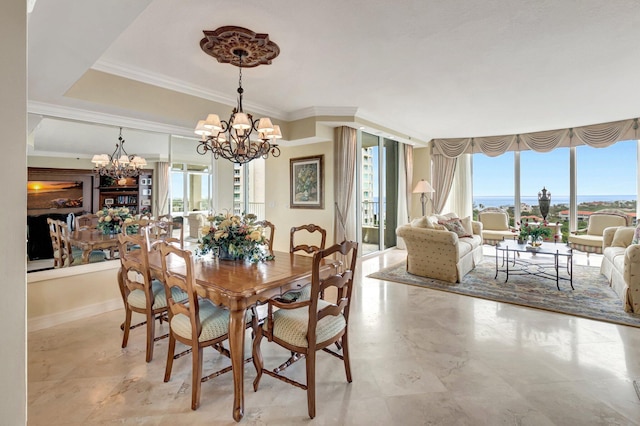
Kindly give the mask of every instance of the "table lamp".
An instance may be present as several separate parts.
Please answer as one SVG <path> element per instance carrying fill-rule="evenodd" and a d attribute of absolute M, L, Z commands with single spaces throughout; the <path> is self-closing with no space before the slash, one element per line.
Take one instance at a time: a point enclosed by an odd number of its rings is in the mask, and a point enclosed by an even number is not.
<path fill-rule="evenodd" d="M 426 193 L 431 193 L 435 192 L 435 191 L 428 182 L 423 179 L 421 179 L 414 188 L 413 193 L 421 193 L 420 199 L 422 206 L 422 216 L 426 216 L 426 206 L 427 198 Z"/>

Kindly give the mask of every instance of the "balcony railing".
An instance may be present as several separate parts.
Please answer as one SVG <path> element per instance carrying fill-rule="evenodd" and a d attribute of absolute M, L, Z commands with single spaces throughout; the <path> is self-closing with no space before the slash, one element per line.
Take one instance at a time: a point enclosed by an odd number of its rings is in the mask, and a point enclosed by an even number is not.
<path fill-rule="evenodd" d="M 258 220 L 262 220 L 266 219 L 265 214 L 265 203 L 249 202 L 246 209 L 244 207 L 244 203 L 240 202 L 234 202 L 234 214 L 239 215 L 243 213 L 250 214 L 255 214 Z"/>

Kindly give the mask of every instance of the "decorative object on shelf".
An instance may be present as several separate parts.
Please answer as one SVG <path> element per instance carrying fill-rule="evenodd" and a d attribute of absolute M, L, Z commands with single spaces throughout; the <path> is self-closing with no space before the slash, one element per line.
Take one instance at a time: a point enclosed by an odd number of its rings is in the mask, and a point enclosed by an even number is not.
<path fill-rule="evenodd" d="M 119 179 L 138 176 L 142 168 L 147 165 L 146 160 L 139 156 L 133 155 L 129 155 L 124 148 L 125 139 L 122 136 L 122 129 L 120 126 L 118 142 L 114 151 L 111 155 L 103 154 L 98 154 L 94 155 L 91 161 L 95 165 L 94 172 L 100 176 L 107 176 Z"/>
<path fill-rule="evenodd" d="M 435 192 L 430 183 L 423 179 L 421 179 L 417 184 L 413 190 L 413 193 L 421 193 L 420 199 L 422 207 L 422 216 L 426 216 L 426 207 L 427 199 L 432 199 L 427 197 L 426 193 L 431 193 Z"/>
<path fill-rule="evenodd" d="M 294 158 L 290 159 L 290 208 L 299 208 L 320 209 L 324 209 L 324 169 L 323 165 L 324 155 L 314 156 Z"/>
<path fill-rule="evenodd" d="M 99 230 L 101 230 L 103 234 L 118 234 L 126 224 L 133 222 L 134 218 L 131 214 L 129 209 L 125 207 L 118 207 L 116 208 L 104 208 L 96 213 L 98 217 L 98 222 L 97 226 Z M 137 225 L 128 226 L 127 232 L 137 232 Z"/>
<path fill-rule="evenodd" d="M 549 238 L 551 235 L 551 229 L 547 227 L 549 225 L 546 220 L 540 223 L 537 219 L 533 219 L 533 223 L 531 223 L 527 220 L 521 224 L 517 223 L 520 227 L 518 237 L 518 243 L 521 244 L 528 241 L 531 246 L 536 247 L 541 245 L 544 238 Z"/>
<path fill-rule="evenodd" d="M 546 187 L 543 186 L 543 188 L 538 194 L 539 207 L 542 218 L 546 221 L 549 211 L 551 197 L 551 193 L 546 190 Z"/>
<path fill-rule="evenodd" d="M 252 214 L 240 216 L 228 214 L 219 214 L 209 218 L 211 225 L 202 227 L 202 236 L 198 250 L 198 254 L 205 254 L 212 251 L 222 260 L 248 260 L 253 263 L 274 259 L 268 249 L 268 245 L 263 233 L 263 228 L 255 224 L 256 216 Z"/>
<path fill-rule="evenodd" d="M 214 57 L 221 63 L 228 63 L 239 67 L 239 78 L 237 107 L 234 108 L 228 121 L 221 120 L 217 114 L 209 114 L 205 120 L 198 121 L 195 133 L 203 137 L 196 149 L 200 155 L 211 151 L 216 160 L 221 157 L 238 164 L 244 164 L 258 158 L 278 157 L 281 153 L 276 140 L 282 137 L 279 126 L 272 124 L 271 119 L 266 117 L 254 120 L 252 115 L 243 112 L 242 68 L 269 64 L 279 53 L 279 47 L 268 38 L 268 34 L 258 34 L 244 28 L 232 26 L 225 26 L 212 31 L 203 30 L 205 37 L 200 42 L 201 50 Z"/>

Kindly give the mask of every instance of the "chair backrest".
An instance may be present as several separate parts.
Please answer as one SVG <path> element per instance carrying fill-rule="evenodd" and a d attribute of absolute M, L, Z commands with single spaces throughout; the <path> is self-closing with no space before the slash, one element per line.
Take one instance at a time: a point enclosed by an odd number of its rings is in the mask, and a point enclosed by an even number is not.
<path fill-rule="evenodd" d="M 162 242 L 175 243 L 181 248 L 184 248 L 184 238 L 183 229 L 180 223 L 164 220 L 152 220 L 142 227 L 142 232 L 146 237 L 149 250 L 153 250 L 155 246 Z M 178 237 L 174 237 L 174 231 L 178 231 Z"/>
<path fill-rule="evenodd" d="M 313 224 L 301 225 L 303 226 L 292 227 L 290 231 L 290 253 L 293 253 L 297 251 L 304 251 L 310 254 L 320 250 L 324 250 L 326 242 L 326 230 L 319 226 Z M 309 234 L 317 233 L 319 235 L 315 235 L 315 239 L 320 239 L 319 244 L 295 244 L 296 234 L 308 242 Z M 301 231 L 306 231 L 308 234 L 299 235 Z"/>
<path fill-rule="evenodd" d="M 489 207 L 482 210 L 478 213 L 478 219 L 483 225 L 483 230 L 491 230 L 498 231 L 509 230 L 509 216 L 507 212 L 503 209 L 495 207 Z"/>
<path fill-rule="evenodd" d="M 318 251 L 314 254 L 313 259 L 309 313 L 308 342 L 316 342 L 315 332 L 317 323 L 323 318 L 330 315 L 334 316 L 343 315 L 348 325 L 350 303 L 353 297 L 354 283 L 354 277 L 357 259 L 358 243 L 351 241 L 344 241 L 326 249 Z M 339 253 L 345 260 L 343 271 L 329 274 L 321 273 L 321 267 L 332 260 Z M 323 296 L 331 287 L 335 288 L 337 294 L 336 301 L 319 310 L 317 309 L 319 301 Z"/>
<path fill-rule="evenodd" d="M 602 236 L 605 228 L 617 226 L 629 226 L 631 222 L 631 217 L 621 210 L 613 209 L 604 209 L 593 213 L 589 218 L 587 233 L 589 235 L 593 235 Z"/>
<path fill-rule="evenodd" d="M 124 283 L 125 299 L 126 301 L 130 292 L 136 289 L 141 290 L 145 293 L 147 306 L 148 309 L 152 309 L 154 298 L 152 294 L 151 273 L 149 265 L 148 249 L 144 235 L 128 235 L 124 233 L 118 234 L 119 246 L 119 254 L 121 265 L 121 270 L 122 282 Z"/>
<path fill-rule="evenodd" d="M 268 245 L 269 252 L 273 255 L 273 242 L 275 231 L 275 225 L 267 220 L 263 220 L 261 221 L 257 221 L 255 224 L 262 227 L 264 231 L 265 235 L 265 239 Z"/>
<path fill-rule="evenodd" d="M 195 288 L 194 273 L 193 275 L 194 263 L 191 251 L 181 249 L 167 243 L 161 243 L 160 248 L 163 276 L 163 280 L 168 307 L 168 311 L 170 322 L 175 315 L 183 314 L 187 316 L 190 321 L 193 341 L 197 341 L 202 329 L 200 321 L 198 297 Z M 176 287 L 188 294 L 188 304 L 175 302 L 172 296 L 172 287 Z M 175 269 L 181 270 L 179 275 L 171 271 Z"/>
<path fill-rule="evenodd" d="M 99 218 L 96 214 L 91 213 L 82 215 L 75 217 L 75 221 L 74 226 L 76 230 L 87 229 L 97 228 Z"/>
<path fill-rule="evenodd" d="M 61 239 L 60 230 L 60 221 L 51 218 L 47 218 L 47 223 L 49 230 L 50 237 L 53 250 L 54 262 L 54 268 L 59 268 L 64 266 L 64 261 L 63 244 Z"/>
<path fill-rule="evenodd" d="M 143 235 L 143 227 L 149 224 L 150 220 L 146 218 L 139 218 L 126 223 L 126 226 L 123 225 L 121 228 L 121 233 L 127 235 Z"/>

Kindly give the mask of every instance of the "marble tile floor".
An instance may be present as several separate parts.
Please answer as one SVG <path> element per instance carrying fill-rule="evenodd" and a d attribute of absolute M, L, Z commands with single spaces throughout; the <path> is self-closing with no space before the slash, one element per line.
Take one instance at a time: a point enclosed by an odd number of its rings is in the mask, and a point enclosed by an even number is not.
<path fill-rule="evenodd" d="M 245 366 L 245 416 L 240 424 L 257 425 L 309 424 L 338 425 L 640 425 L 640 402 L 631 382 L 640 378 L 640 329 L 616 325 L 366 278 L 369 273 L 404 260 L 405 251 L 396 250 L 362 261 L 357 276 L 357 294 L 351 315 L 352 383 L 347 384 L 341 362 L 327 354 L 319 353 L 317 369 L 317 418 L 308 419 L 305 391 L 265 376 L 257 393 L 251 388 L 255 373 L 252 363 Z M 232 425 L 232 378 L 229 373 L 203 383 L 200 409 L 190 410 L 191 357 L 176 360 L 171 382 L 163 383 L 167 341 L 156 342 L 153 362 L 144 363 L 144 329 L 132 330 L 128 348 L 121 349 L 123 309 L 33 332 L 28 334 L 28 425 L 107 425 L 111 424 L 162 425 Z M 275 367 L 288 353 L 264 340 L 262 346 L 267 366 Z M 207 348 L 204 369 L 208 372 L 228 364 L 228 360 Z M 304 360 L 289 368 L 289 374 L 298 379 L 304 378 Z M 164 324 L 157 332 L 167 331 Z"/>

